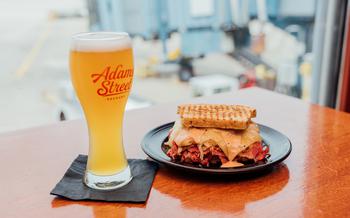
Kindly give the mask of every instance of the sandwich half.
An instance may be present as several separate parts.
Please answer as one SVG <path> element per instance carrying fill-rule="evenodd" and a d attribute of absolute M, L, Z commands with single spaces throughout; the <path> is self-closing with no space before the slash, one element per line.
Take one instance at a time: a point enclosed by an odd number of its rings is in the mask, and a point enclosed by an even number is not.
<path fill-rule="evenodd" d="M 202 104 L 198 105 L 182 105 L 178 107 L 178 112 L 180 119 L 176 121 L 173 128 L 169 133 L 168 141 L 165 144 L 169 147 L 167 154 L 171 159 L 178 162 L 198 165 L 204 167 L 238 167 L 250 163 L 254 163 L 265 159 L 268 154 L 268 147 L 263 145 L 259 130 L 258 125 L 251 121 L 251 118 L 256 116 L 256 110 L 250 107 L 238 105 L 213 105 Z"/>

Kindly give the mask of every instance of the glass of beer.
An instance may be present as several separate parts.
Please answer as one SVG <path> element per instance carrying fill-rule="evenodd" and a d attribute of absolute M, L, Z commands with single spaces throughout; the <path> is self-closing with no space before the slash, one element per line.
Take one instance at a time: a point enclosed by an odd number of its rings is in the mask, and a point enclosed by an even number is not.
<path fill-rule="evenodd" d="M 107 32 L 92 32 L 73 35 L 71 43 L 70 54 L 70 63 L 71 79 L 77 95 L 84 112 L 89 132 L 89 149 L 87 165 L 84 178 L 84 182 L 88 187 L 105 190 L 115 189 L 126 185 L 132 178 L 124 150 L 122 135 L 123 117 L 126 104 L 132 84 L 133 78 L 133 56 L 131 43 L 131 39 L 127 33 Z"/>

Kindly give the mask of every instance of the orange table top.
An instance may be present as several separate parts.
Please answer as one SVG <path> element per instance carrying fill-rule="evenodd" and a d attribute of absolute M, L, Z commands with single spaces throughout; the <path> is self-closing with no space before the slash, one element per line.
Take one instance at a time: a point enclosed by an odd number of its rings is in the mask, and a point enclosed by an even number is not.
<path fill-rule="evenodd" d="M 0 135 L 0 217 L 168 217 L 230 217 L 234 215 L 244 217 L 350 217 L 350 175 L 349 170 L 350 142 L 350 115 L 323 107 L 305 103 L 297 99 L 256 88 L 252 88 L 235 92 L 188 100 L 183 102 L 202 102 L 234 104 L 246 104 L 257 108 L 258 114 L 256 121 L 276 129 L 287 135 L 293 144 L 293 150 L 289 158 L 275 168 L 271 173 L 248 179 L 232 178 L 218 179 L 212 176 L 204 177 L 194 177 L 187 173 L 180 173 L 164 167 L 159 168 L 148 201 L 144 204 L 112 203 L 85 201 L 71 201 L 51 196 L 49 192 L 61 178 L 72 161 L 78 154 L 87 153 L 88 147 L 87 129 L 83 120 L 77 120 L 12 132 Z M 157 126 L 175 120 L 177 102 L 127 112 L 124 125 L 124 140 L 128 157 L 133 158 L 146 158 L 140 147 L 140 141 L 146 132 Z"/>

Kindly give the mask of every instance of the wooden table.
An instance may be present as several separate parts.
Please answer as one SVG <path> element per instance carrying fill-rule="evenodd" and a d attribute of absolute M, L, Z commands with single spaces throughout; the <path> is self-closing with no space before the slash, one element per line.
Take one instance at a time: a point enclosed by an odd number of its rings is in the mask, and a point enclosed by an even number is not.
<path fill-rule="evenodd" d="M 166 168 L 160 168 L 157 174 L 147 204 L 112 203 L 65 200 L 49 195 L 50 191 L 60 179 L 72 161 L 78 154 L 87 152 L 88 142 L 85 124 L 82 120 L 66 122 L 8 133 L 0 136 L 0 217 L 100 217 L 230 217 L 234 216 L 247 217 L 350 217 L 350 115 L 330 109 L 314 105 L 310 105 L 296 99 L 256 88 L 252 88 L 233 93 L 217 95 L 211 97 L 192 100 L 198 102 L 225 103 L 237 103 L 250 105 L 257 108 L 258 114 L 256 121 L 281 131 L 291 139 L 294 148 L 289 158 L 268 174 L 248 179 L 231 178 L 217 179 L 212 176 L 204 177 L 193 177 L 189 174 L 174 172 Z M 176 103 L 126 112 L 124 136 L 128 157 L 145 158 L 140 146 L 140 142 L 145 133 L 152 128 L 175 119 Z"/>

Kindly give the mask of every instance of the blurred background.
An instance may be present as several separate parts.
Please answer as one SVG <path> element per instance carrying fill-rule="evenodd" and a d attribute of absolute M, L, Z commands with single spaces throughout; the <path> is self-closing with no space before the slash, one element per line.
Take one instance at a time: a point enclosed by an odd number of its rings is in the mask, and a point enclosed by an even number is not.
<path fill-rule="evenodd" d="M 0 60 L 0 97 L 1 101 L 0 114 L 0 132 L 8 131 L 66 120 L 81 118 L 83 116 L 70 82 L 68 59 L 70 37 L 73 33 L 88 31 L 125 31 L 131 35 L 133 42 L 135 65 L 135 76 L 132 92 L 127 106 L 127 110 L 193 97 L 204 96 L 256 86 L 299 98 L 307 102 L 316 103 L 331 107 L 336 107 L 340 75 L 342 44 L 345 26 L 345 12 L 347 1 L 307 0 L 122 0 L 33 0 L 29 1 L 13 0 L 2 0 L 0 11 L 0 43 L 1 47 Z"/>

